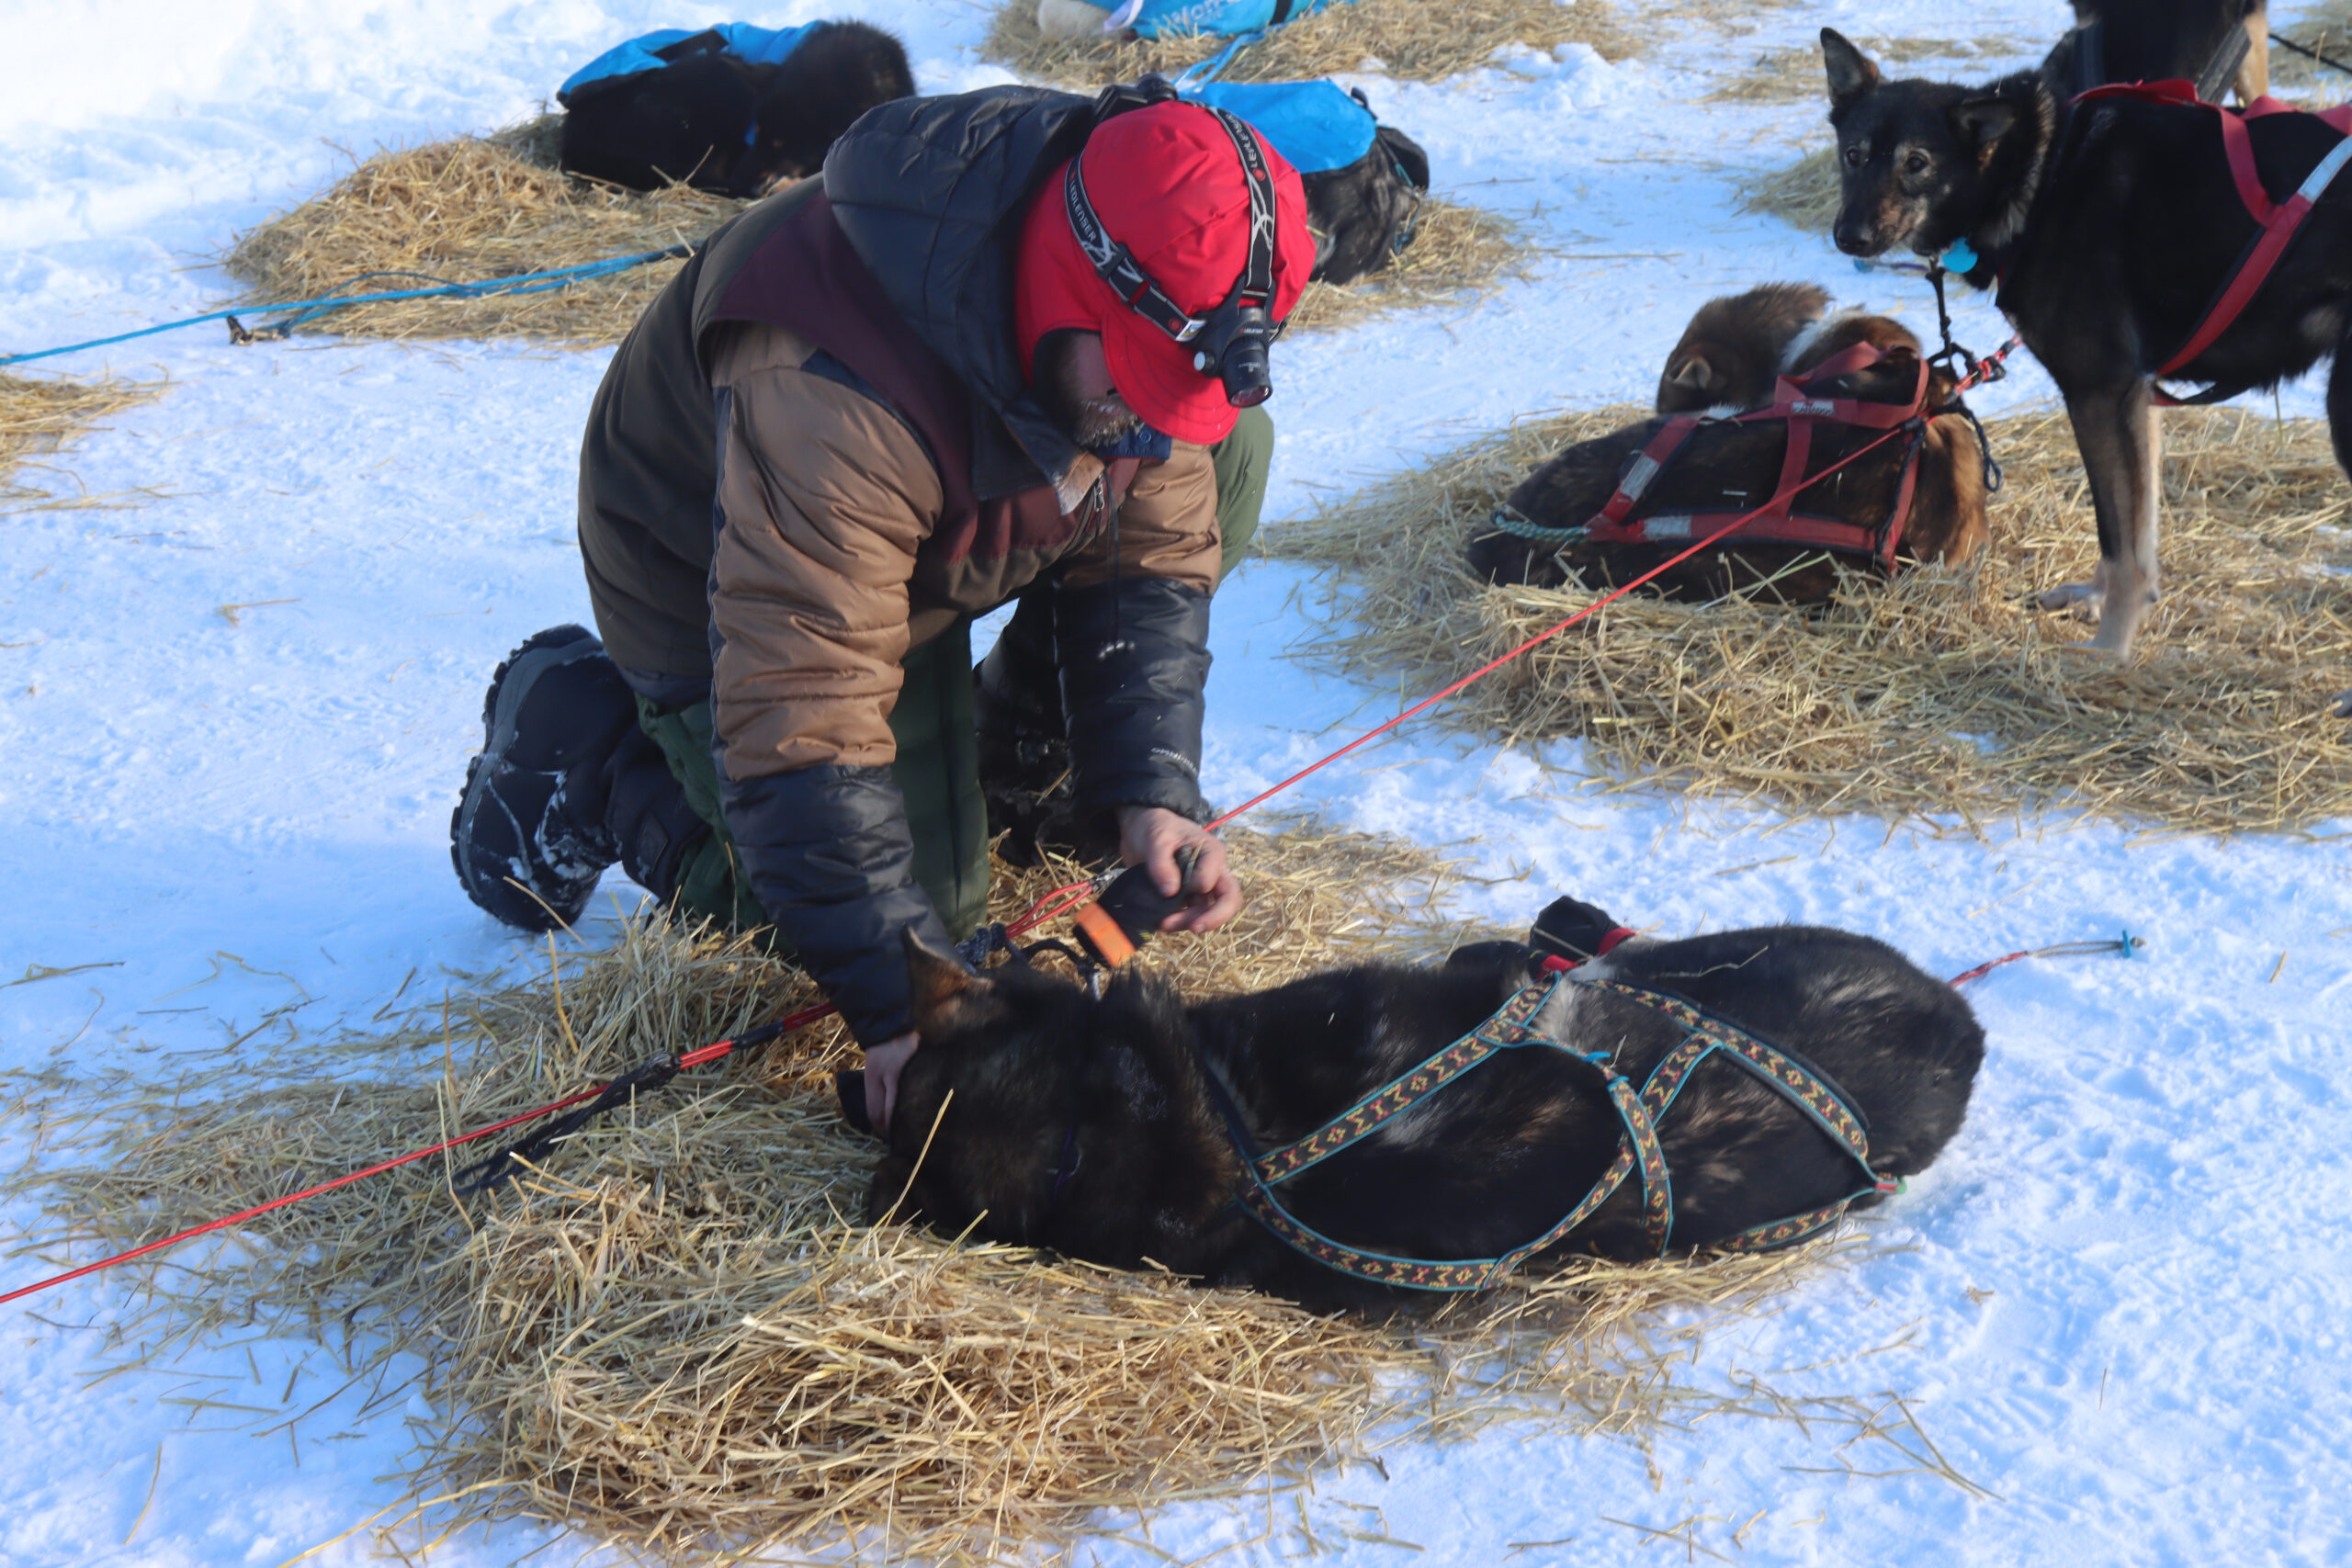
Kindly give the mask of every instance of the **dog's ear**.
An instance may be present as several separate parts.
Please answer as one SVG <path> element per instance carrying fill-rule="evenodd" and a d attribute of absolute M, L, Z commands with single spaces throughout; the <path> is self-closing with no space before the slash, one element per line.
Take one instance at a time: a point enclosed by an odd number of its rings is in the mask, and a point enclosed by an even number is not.
<path fill-rule="evenodd" d="M 1834 29 L 1824 27 L 1820 36 L 1833 114 L 1841 111 L 1879 85 L 1882 76 L 1877 67 L 1856 46 Z"/>
<path fill-rule="evenodd" d="M 1949 110 L 1949 121 L 1961 142 L 1982 156 L 1989 153 L 1996 143 L 2018 122 L 2020 106 L 2003 97 L 1984 97 L 1964 100 Z"/>
<path fill-rule="evenodd" d="M 1190 1051 L 1190 1033 L 1183 1003 L 1172 984 L 1143 966 L 1130 964 L 1117 971 L 1102 998 L 1099 1023 L 1103 1038 L 1153 1055 L 1166 1050 Z"/>
<path fill-rule="evenodd" d="M 1668 379 L 1676 385 L 1702 391 L 1710 390 L 1716 383 L 1717 378 L 1708 362 L 1702 356 L 1693 355 L 1669 369 Z"/>
<path fill-rule="evenodd" d="M 996 989 L 994 983 L 971 970 L 953 952 L 943 952 L 929 945 L 916 927 L 910 925 L 902 931 L 902 943 L 907 954 L 911 993 L 911 1017 L 916 1032 L 928 1044 L 957 1029 L 982 1021 L 991 1010 Z"/>

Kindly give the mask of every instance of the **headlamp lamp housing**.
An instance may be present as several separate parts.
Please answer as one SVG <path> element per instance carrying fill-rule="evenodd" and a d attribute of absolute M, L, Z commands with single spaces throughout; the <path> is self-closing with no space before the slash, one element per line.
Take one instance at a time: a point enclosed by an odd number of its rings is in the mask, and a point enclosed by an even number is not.
<path fill-rule="evenodd" d="M 1245 265 L 1224 302 L 1205 317 L 1194 316 L 1179 306 L 1140 265 L 1126 246 L 1107 233 L 1086 192 L 1080 167 L 1084 152 L 1070 161 L 1064 181 L 1064 207 L 1080 248 L 1099 277 L 1127 306 L 1179 344 L 1195 345 L 1193 367 L 1221 379 L 1229 406 L 1248 409 L 1266 401 L 1272 392 L 1269 350 L 1283 326 L 1272 318 L 1276 202 L 1272 177 L 1258 134 L 1246 122 L 1220 108 L 1203 105 L 1227 133 L 1240 160 L 1248 188 L 1250 232 Z M 1096 103 L 1096 123 L 1129 109 L 1178 99 L 1179 95 L 1164 78 L 1148 74 L 1132 85 L 1119 85 L 1104 89 Z"/>
<path fill-rule="evenodd" d="M 1195 339 L 1194 368 L 1222 379 L 1228 405 L 1241 410 L 1266 402 L 1272 392 L 1270 348 L 1283 328 L 1272 320 L 1264 299 L 1247 297 L 1238 279 L 1227 299 L 1205 319 Z"/>

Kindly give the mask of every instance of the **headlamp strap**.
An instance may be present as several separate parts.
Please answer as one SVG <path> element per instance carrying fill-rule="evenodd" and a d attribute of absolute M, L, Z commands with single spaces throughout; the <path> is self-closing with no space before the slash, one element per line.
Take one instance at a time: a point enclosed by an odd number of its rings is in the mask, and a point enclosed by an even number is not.
<path fill-rule="evenodd" d="M 1183 310 L 1140 266 L 1125 245 L 1109 235 L 1086 194 L 1078 159 L 1072 159 L 1064 181 L 1065 208 L 1073 234 L 1096 274 L 1130 309 L 1146 317 L 1177 343 L 1187 343 L 1202 330 L 1205 322 Z"/>
<path fill-rule="evenodd" d="M 1207 319 L 1185 311 L 1146 273 L 1125 244 L 1109 235 L 1086 192 L 1081 171 L 1083 150 L 1069 164 L 1064 182 L 1065 209 L 1074 237 L 1098 276 L 1131 309 L 1150 321 L 1176 343 L 1189 343 L 1205 327 Z M 1235 292 L 1246 302 L 1265 304 L 1272 299 L 1276 201 L 1272 180 L 1261 141 L 1252 127 L 1223 109 L 1204 105 L 1231 139 L 1242 165 L 1249 196 L 1250 229 L 1247 259 Z M 1098 118 L 1170 98 L 1163 82 L 1148 76 L 1136 85 L 1107 88 L 1097 102 Z"/>
<path fill-rule="evenodd" d="M 1249 197 L 1250 228 L 1248 253 L 1239 290 L 1246 300 L 1262 303 L 1271 301 L 1273 292 L 1273 266 L 1276 224 L 1276 203 L 1272 181 L 1258 135 L 1246 122 L 1220 107 L 1209 107 L 1232 140 L 1244 170 Z"/>

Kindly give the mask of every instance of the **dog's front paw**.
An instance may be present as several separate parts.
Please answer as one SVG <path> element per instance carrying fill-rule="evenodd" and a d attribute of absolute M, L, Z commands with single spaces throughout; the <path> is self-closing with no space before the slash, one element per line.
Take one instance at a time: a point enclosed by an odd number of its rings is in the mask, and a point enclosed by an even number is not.
<path fill-rule="evenodd" d="M 2079 620 L 2095 623 L 2100 619 L 2103 594 L 2097 583 L 2064 583 L 2041 593 L 2036 600 L 2037 607 L 2045 612 L 2068 614 Z"/>

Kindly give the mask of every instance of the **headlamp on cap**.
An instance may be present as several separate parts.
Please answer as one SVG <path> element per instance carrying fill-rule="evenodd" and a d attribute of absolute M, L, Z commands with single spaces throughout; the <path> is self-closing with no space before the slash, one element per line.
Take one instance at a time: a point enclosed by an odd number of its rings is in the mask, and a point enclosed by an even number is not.
<path fill-rule="evenodd" d="M 1276 219 L 1275 189 L 1261 145 L 1252 127 L 1221 108 L 1202 105 L 1227 132 L 1240 159 L 1248 189 L 1250 231 L 1245 266 L 1224 302 L 1205 317 L 1195 317 L 1178 305 L 1143 269 L 1125 245 L 1108 234 L 1086 193 L 1080 169 L 1083 153 L 1070 162 L 1064 181 L 1065 208 L 1079 246 L 1096 273 L 1130 309 L 1148 319 L 1177 343 L 1194 347 L 1193 367 L 1221 379 L 1230 406 L 1253 408 L 1272 396 L 1269 348 L 1283 328 L 1272 316 Z M 1097 105 L 1097 118 L 1176 96 L 1162 79 L 1148 75 L 1136 85 L 1107 88 Z"/>
<path fill-rule="evenodd" d="M 1221 378 L 1230 406 L 1245 409 L 1263 403 L 1272 394 L 1269 348 L 1282 328 L 1272 321 L 1264 299 L 1247 297 L 1239 281 L 1230 295 L 1205 321 L 1195 342 L 1194 368 Z"/>

